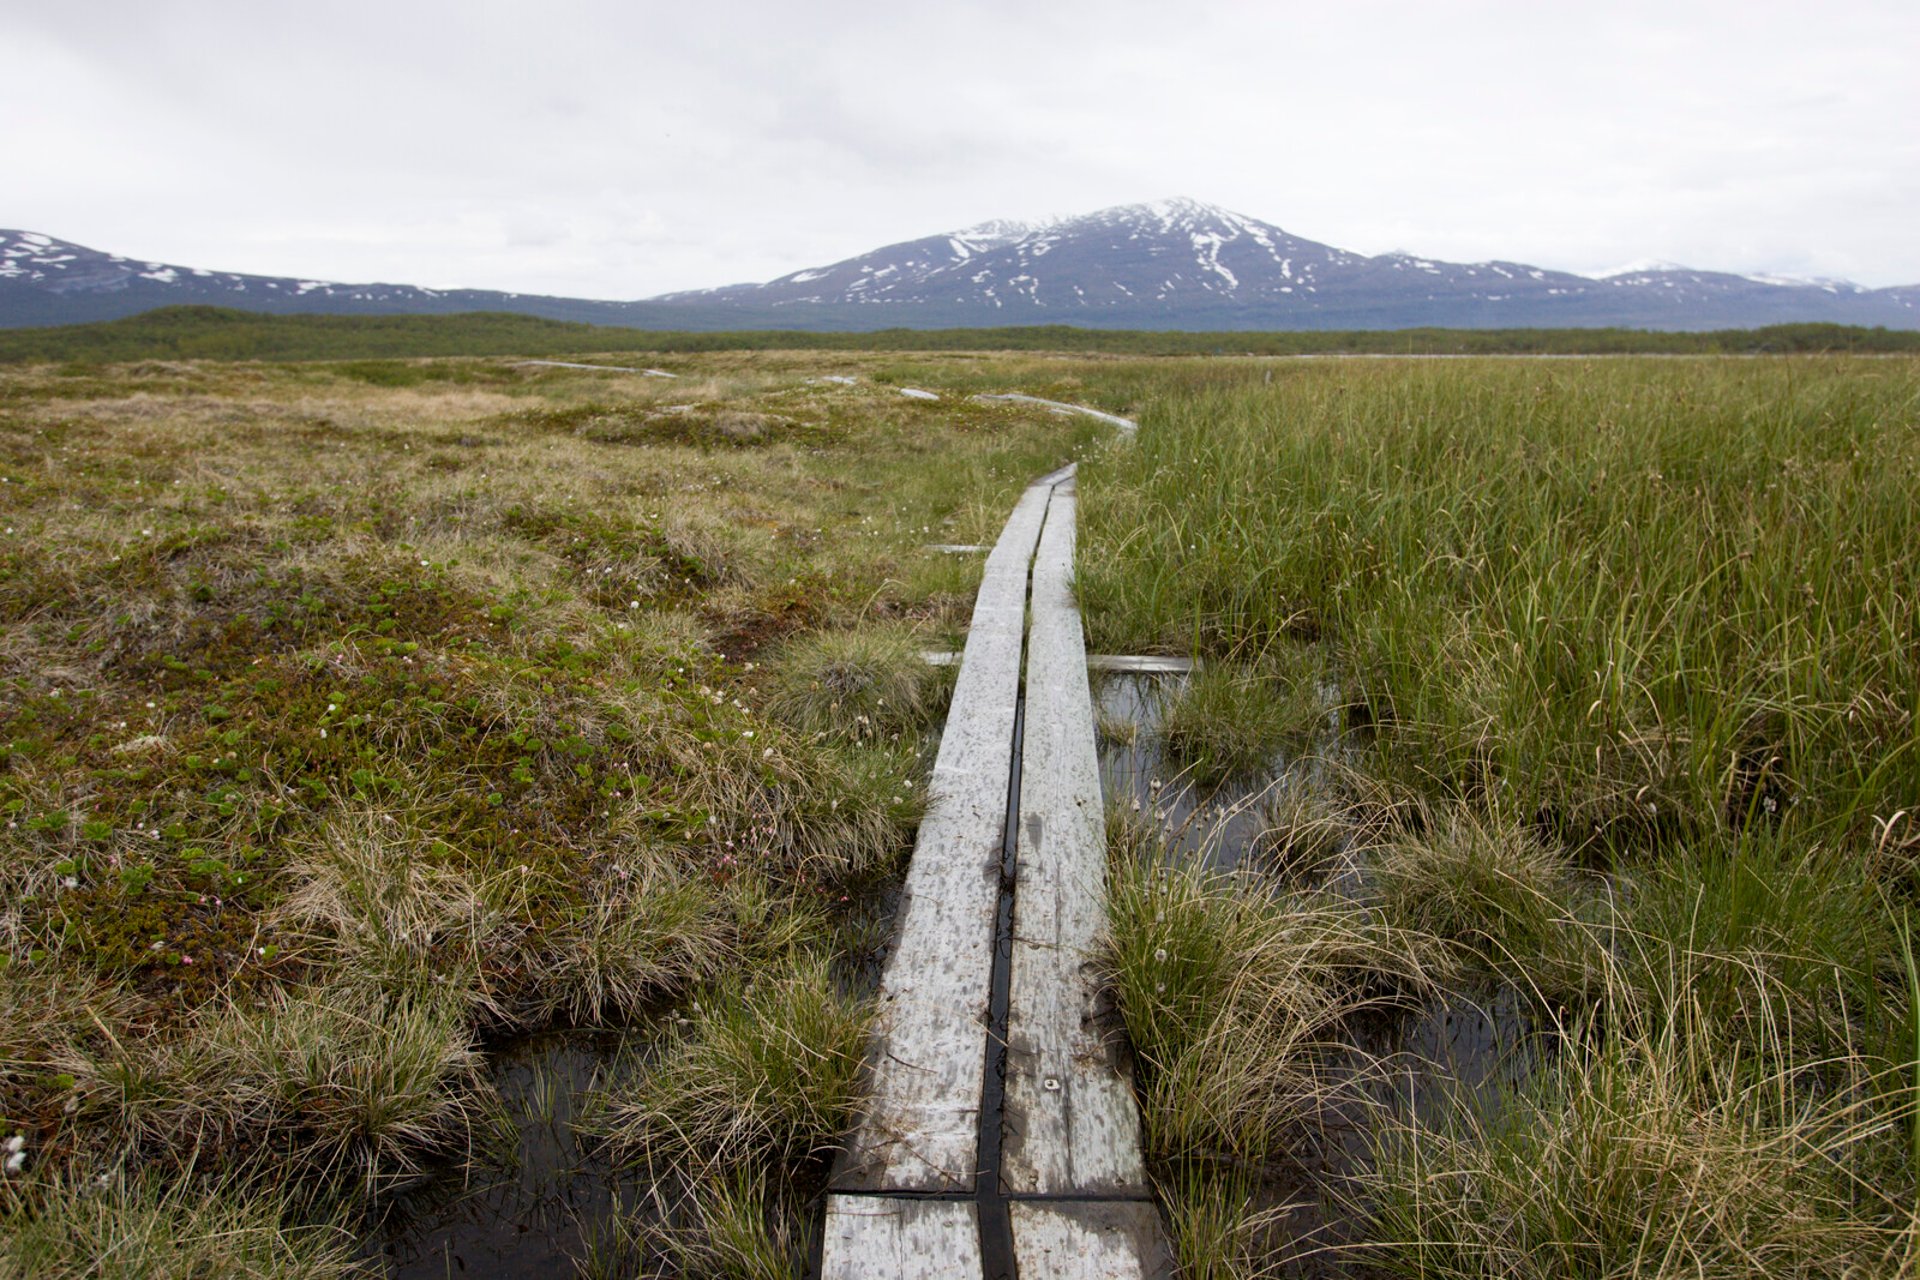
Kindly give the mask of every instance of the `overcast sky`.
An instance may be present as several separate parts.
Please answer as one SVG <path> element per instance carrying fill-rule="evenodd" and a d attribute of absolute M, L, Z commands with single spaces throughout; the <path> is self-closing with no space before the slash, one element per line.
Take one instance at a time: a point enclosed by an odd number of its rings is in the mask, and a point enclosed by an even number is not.
<path fill-rule="evenodd" d="M 594 2 L 166 0 L 0 0 L 8 47 L 0 83 L 0 226 L 41 231 L 114 253 L 211 269 L 621 298 L 767 277 L 985 219 L 1069 213 L 1166 196 L 1190 195 L 1347 249 L 1477 260 L 1495 256 L 1590 273 L 1648 258 L 1730 270 L 1842 276 L 1875 286 L 1920 280 L 1920 0 L 1545 2 L 982 0 L 974 3 Z"/>

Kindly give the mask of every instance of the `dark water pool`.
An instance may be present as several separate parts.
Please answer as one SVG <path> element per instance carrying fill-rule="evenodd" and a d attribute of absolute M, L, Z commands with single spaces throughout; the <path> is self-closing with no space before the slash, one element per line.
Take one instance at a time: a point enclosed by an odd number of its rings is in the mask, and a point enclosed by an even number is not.
<path fill-rule="evenodd" d="M 647 1177 L 625 1175 L 574 1128 L 592 1091 L 612 1069 L 622 1044 L 618 1032 L 556 1032 L 518 1038 L 495 1047 L 488 1065 L 500 1103 L 473 1162 L 441 1168 L 385 1202 L 366 1254 L 394 1280 L 436 1280 L 456 1276 L 498 1277 L 502 1280 L 558 1280 L 575 1275 L 578 1261 L 608 1249 L 618 1219 L 647 1209 L 655 1188 Z"/>

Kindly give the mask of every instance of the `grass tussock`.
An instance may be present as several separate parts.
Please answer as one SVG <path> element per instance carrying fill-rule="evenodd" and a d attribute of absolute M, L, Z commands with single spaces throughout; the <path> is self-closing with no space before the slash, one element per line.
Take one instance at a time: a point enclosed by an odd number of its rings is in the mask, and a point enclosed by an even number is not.
<path fill-rule="evenodd" d="M 730 1175 L 712 1176 L 701 1183 L 693 1195 L 694 1228 L 674 1238 L 672 1249 L 681 1274 L 706 1280 L 786 1280 L 804 1270 L 814 1232 L 801 1207 L 749 1171 L 737 1170 Z"/>
<path fill-rule="evenodd" d="M 804 733 L 821 733 L 856 741 L 918 735 L 928 730 L 942 712 L 951 684 L 952 668 L 932 666 L 922 656 L 926 645 L 912 630 L 893 627 L 815 633 L 787 645 L 768 672 L 768 712 Z"/>
<path fill-rule="evenodd" d="M 1455 805 L 1436 814 L 1420 812 L 1413 824 L 1405 814 L 1387 839 L 1364 849 L 1365 899 L 1385 918 L 1415 934 L 1455 947 L 1464 966 L 1486 970 L 1550 1007 L 1578 1002 L 1596 990 L 1609 937 L 1596 923 L 1603 909 L 1600 883 L 1579 873 L 1565 854 L 1547 846 L 1536 833 L 1507 819 Z"/>
<path fill-rule="evenodd" d="M 705 991 L 690 1008 L 684 1026 L 659 1048 L 659 1056 L 613 1090 L 606 1102 L 604 1125 L 610 1139 L 621 1146 L 645 1151 L 675 1167 L 723 1169 L 768 1161 L 800 1162 L 828 1152 L 846 1129 L 861 1098 L 861 1065 L 868 1038 L 869 1007 L 841 990 L 825 962 L 802 957 L 750 979 L 733 978 Z"/>
<path fill-rule="evenodd" d="M 1345 1022 L 1365 1010 L 1394 1006 L 1434 984 L 1439 956 L 1417 936 L 1382 924 L 1362 907 L 1327 894 L 1267 892 L 1246 881 L 1138 855 L 1140 842 L 1119 822 L 1109 889 L 1110 932 L 1109 975 L 1136 1054 L 1148 1149 L 1158 1159 L 1172 1161 L 1219 1153 L 1256 1162 L 1313 1118 L 1327 1086 L 1325 1067 Z"/>
<path fill-rule="evenodd" d="M 265 1276 L 295 1280 L 330 1280 L 363 1274 L 346 1233 L 330 1227 L 288 1226 L 286 1196 L 253 1194 L 234 1187 L 202 1188 L 119 1170 L 80 1179 L 57 1178 L 30 1190 L 30 1208 L 22 1208 L 13 1192 L 7 1233 L 0 1237 L 0 1276 L 53 1280 L 259 1280 Z"/>
<path fill-rule="evenodd" d="M 103 1048 L 77 1048 L 59 1062 L 81 1114 L 105 1131 L 98 1139 L 119 1138 L 159 1167 L 186 1171 L 207 1150 L 270 1152 L 284 1164 L 364 1182 L 415 1172 L 427 1154 L 465 1141 L 480 1102 L 479 1062 L 462 1006 L 453 998 L 381 997 L 355 985 L 271 995 L 249 1005 L 207 1009 L 189 1037 L 114 1038 Z"/>

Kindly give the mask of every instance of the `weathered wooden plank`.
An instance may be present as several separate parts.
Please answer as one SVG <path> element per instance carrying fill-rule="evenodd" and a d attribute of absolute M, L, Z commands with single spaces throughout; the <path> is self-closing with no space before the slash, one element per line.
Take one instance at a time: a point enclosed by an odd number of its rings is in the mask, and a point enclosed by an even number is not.
<path fill-rule="evenodd" d="M 869 1055 L 871 1101 L 833 1177 L 837 1190 L 970 1190 L 978 1171 L 978 1131 L 994 929 L 1030 564 L 1054 480 L 1050 476 L 1027 489 L 986 561 L 947 721 L 929 785 L 929 804 L 904 885 L 899 932 L 883 973 L 875 1039 Z"/>
<path fill-rule="evenodd" d="M 1156 1280 L 1173 1275 L 1173 1265 L 1156 1207 L 1148 1201 L 1015 1201 L 1010 1205 L 1016 1263 L 1021 1280 Z"/>
<path fill-rule="evenodd" d="M 1146 1191 L 1137 1110 L 1098 981 L 1096 950 L 1105 927 L 1105 840 L 1103 802 L 1081 623 L 1071 592 L 1075 499 L 1071 481 L 1055 488 L 1034 566 L 1014 913 L 1002 1183 L 1012 1193 L 1077 1194 Z"/>
<path fill-rule="evenodd" d="M 978 544 L 936 544 L 923 545 L 923 550 L 945 554 L 959 555 L 974 554 L 990 551 L 990 547 Z"/>
<path fill-rule="evenodd" d="M 1087 655 L 1086 662 L 1087 670 L 1137 674 L 1185 674 L 1196 670 L 1197 664 L 1194 659 L 1157 655 Z"/>
<path fill-rule="evenodd" d="M 1026 403 L 1048 408 L 1061 413 L 1069 413 L 1092 417 L 1119 427 L 1124 433 L 1131 433 L 1137 429 L 1137 423 L 1128 418 L 1083 406 L 1017 393 L 977 394 L 974 399 L 985 402 L 1009 402 Z"/>
<path fill-rule="evenodd" d="M 879 1197 L 833 1195 L 828 1198 L 822 1253 L 822 1280 L 949 1280 L 960 1277 L 977 1278 L 983 1274 L 976 1205 L 969 1201 L 910 1200 Z"/>

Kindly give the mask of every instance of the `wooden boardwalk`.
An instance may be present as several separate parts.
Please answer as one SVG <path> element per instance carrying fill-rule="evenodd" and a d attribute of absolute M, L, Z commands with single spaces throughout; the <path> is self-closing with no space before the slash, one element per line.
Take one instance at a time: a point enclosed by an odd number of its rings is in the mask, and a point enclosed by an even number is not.
<path fill-rule="evenodd" d="M 870 1056 L 872 1099 L 831 1182 L 822 1252 L 822 1280 L 888 1280 L 893 1277 L 1156 1277 L 1172 1273 L 1160 1221 L 1146 1184 L 1135 1105 L 1113 1018 L 1101 1005 L 1094 953 L 1105 924 L 1105 830 L 1083 635 L 1070 590 L 1076 501 L 1071 467 L 1040 479 L 1024 493 L 987 561 L 930 787 L 930 804 L 906 879 L 898 935 L 883 976 L 877 1030 Z M 994 1035 L 995 966 L 1006 997 L 1004 1041 Z M 1012 841 L 1011 930 L 1005 928 L 1003 868 Z"/>

